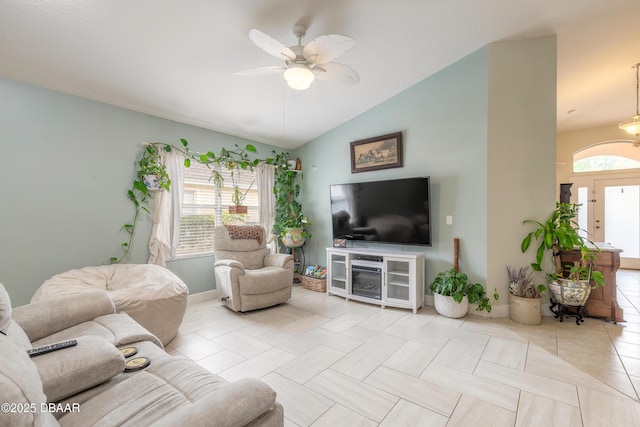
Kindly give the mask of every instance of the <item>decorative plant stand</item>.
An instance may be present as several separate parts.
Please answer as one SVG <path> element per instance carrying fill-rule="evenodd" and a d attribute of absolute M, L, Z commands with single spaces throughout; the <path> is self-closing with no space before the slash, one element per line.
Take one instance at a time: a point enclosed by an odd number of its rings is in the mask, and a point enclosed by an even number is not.
<path fill-rule="evenodd" d="M 294 262 L 294 274 L 293 283 L 301 283 L 301 277 L 304 271 L 305 261 L 305 256 L 303 246 L 297 247 L 287 247 L 287 253 L 290 253 L 292 255 Z"/>
<path fill-rule="evenodd" d="M 563 318 L 566 316 L 575 316 L 577 325 L 584 321 L 584 317 L 587 315 L 587 311 L 584 305 L 568 305 L 556 302 L 552 299 L 550 299 L 550 310 L 554 313 L 554 317 L 563 323 Z"/>

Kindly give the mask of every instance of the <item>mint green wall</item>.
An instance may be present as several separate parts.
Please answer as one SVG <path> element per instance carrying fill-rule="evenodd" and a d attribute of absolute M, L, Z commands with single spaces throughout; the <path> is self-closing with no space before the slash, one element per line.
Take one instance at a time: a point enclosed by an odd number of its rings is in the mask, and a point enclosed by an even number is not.
<path fill-rule="evenodd" d="M 460 268 L 476 280 L 486 280 L 487 146 L 487 110 L 488 50 L 483 48 L 348 122 L 294 151 L 303 161 L 304 178 L 302 182 L 305 211 L 313 225 L 312 229 L 313 237 L 305 247 L 307 262 L 326 265 L 325 248 L 331 245 L 331 224 L 329 200 L 329 185 L 336 183 L 368 181 L 417 176 L 431 176 L 432 247 L 387 245 L 374 247 L 396 250 L 420 251 L 426 253 L 426 277 L 429 284 L 437 272 L 451 267 L 453 262 L 453 237 L 461 238 Z M 363 139 L 398 131 L 403 131 L 404 147 L 404 167 L 379 171 L 350 174 L 350 141 Z M 445 225 L 445 215 L 453 215 L 453 225 Z"/>
<path fill-rule="evenodd" d="M 495 287 L 502 297 L 494 306 L 493 315 L 504 316 L 508 314 L 508 289 L 505 272 L 505 264 L 524 265 L 530 262 L 529 255 L 520 254 L 520 242 L 524 236 L 523 219 L 542 217 L 553 208 L 555 193 L 556 73 L 556 37 L 542 37 L 534 39 L 492 44 L 475 52 L 352 120 L 305 145 L 294 153 L 302 159 L 304 172 L 303 189 L 305 211 L 311 219 L 313 237 L 305 247 L 307 264 L 326 264 L 325 248 L 331 245 L 329 185 L 335 183 L 379 180 L 415 176 L 431 175 L 433 247 L 385 245 L 384 249 L 418 251 L 426 254 L 426 285 L 430 283 L 438 272 L 450 267 L 453 259 L 453 237 L 461 239 L 460 268 L 474 280 L 485 284 L 491 295 Z M 349 142 L 402 130 L 404 138 L 404 167 L 351 175 Z M 453 215 L 453 225 L 445 225 L 446 215 Z M 374 246 L 359 243 L 353 246 Z"/>
<path fill-rule="evenodd" d="M 141 140 L 178 143 L 179 138 L 186 138 L 194 150 L 217 151 L 221 146 L 246 145 L 247 140 L 190 126 L 77 97 L 5 79 L 0 79 L 0 198 L 2 205 L 0 216 L 0 280 L 7 288 L 14 306 L 25 304 L 45 279 L 69 269 L 108 263 L 109 257 L 118 255 L 120 243 L 126 240 L 126 233 L 119 231 L 122 225 L 131 219 L 134 209 L 126 196 L 135 172 L 135 162 L 141 150 Z M 212 256 L 171 262 L 167 265 L 188 284 L 191 294 L 214 289 Z M 147 262 L 150 219 L 144 218 L 138 230 L 130 261 L 141 264 Z M 255 143 L 260 156 L 267 156 L 274 147 Z"/>
<path fill-rule="evenodd" d="M 461 238 L 460 266 L 470 277 L 507 296 L 503 273 L 505 263 L 528 262 L 529 258 L 518 253 L 523 232 L 520 223 L 523 218 L 541 217 L 553 207 L 555 186 L 555 37 L 492 44 L 479 50 L 337 128 L 313 140 L 293 153 L 303 160 L 302 200 L 312 224 L 313 237 L 305 247 L 306 264 L 326 264 L 325 248 L 331 245 L 329 184 L 431 175 L 433 247 L 385 245 L 385 249 L 419 251 L 426 253 L 426 284 L 430 283 L 437 272 L 449 268 L 453 259 L 453 237 Z M 243 139 L 0 78 L 0 196 L 4 203 L 0 220 L 0 281 L 7 287 L 15 305 L 25 304 L 42 282 L 53 275 L 72 268 L 106 263 L 117 251 L 125 235 L 119 228 L 132 217 L 132 207 L 125 195 L 132 181 L 141 140 L 175 143 L 184 136 L 194 150 L 206 151 L 248 143 Z M 404 139 L 404 167 L 373 172 L 350 174 L 349 142 L 402 130 Z M 189 285 L 191 294 L 214 289 L 212 256 L 171 262 L 169 267 Z M 147 262 L 150 222 L 145 218 L 138 232 L 130 262 Z M 273 147 L 256 143 L 260 156 L 270 153 Z M 453 225 L 445 225 L 445 215 L 453 215 Z"/>

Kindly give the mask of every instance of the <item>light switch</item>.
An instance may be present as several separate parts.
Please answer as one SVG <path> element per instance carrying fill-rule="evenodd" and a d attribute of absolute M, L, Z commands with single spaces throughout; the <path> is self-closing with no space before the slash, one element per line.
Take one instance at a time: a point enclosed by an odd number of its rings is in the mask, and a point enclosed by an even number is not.
<path fill-rule="evenodd" d="M 451 215 L 447 215 L 446 218 L 446 224 L 448 225 L 452 225 L 453 223 L 453 217 Z"/>

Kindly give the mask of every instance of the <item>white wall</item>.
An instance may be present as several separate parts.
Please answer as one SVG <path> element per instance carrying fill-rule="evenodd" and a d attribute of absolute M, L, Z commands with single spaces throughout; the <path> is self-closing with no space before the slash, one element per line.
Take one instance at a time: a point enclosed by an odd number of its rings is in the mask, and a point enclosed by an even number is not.
<path fill-rule="evenodd" d="M 501 296 L 498 306 L 508 304 L 508 287 L 505 268 L 507 264 L 517 267 L 528 265 L 535 260 L 535 254 L 531 248 L 525 255 L 520 252 L 520 242 L 530 230 L 522 225 L 525 218 L 546 219 L 555 206 L 556 91 L 556 36 L 533 39 L 496 43 L 489 46 L 489 90 L 487 190 L 487 288 L 491 291 L 496 287 Z"/>
<path fill-rule="evenodd" d="M 635 138 L 619 128 L 617 123 L 607 126 L 558 133 L 557 138 L 556 156 L 557 158 L 557 188 L 562 183 L 572 182 L 573 168 L 573 154 L 580 150 L 595 144 L 611 141 L 633 141 Z"/>

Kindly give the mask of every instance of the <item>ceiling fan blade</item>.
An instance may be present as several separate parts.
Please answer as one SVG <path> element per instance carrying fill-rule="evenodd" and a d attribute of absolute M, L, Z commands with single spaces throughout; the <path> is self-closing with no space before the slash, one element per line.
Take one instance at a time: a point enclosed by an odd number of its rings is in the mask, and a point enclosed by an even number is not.
<path fill-rule="evenodd" d="M 285 68 L 281 66 L 265 66 L 261 67 L 253 68 L 235 72 L 234 75 L 245 76 L 255 76 L 273 74 L 283 72 Z"/>
<path fill-rule="evenodd" d="M 309 42 L 303 49 L 303 55 L 305 59 L 311 63 L 318 64 L 325 64 L 337 58 L 352 48 L 355 44 L 355 40 L 352 38 L 347 36 L 335 34 L 330 34 L 326 35 L 320 36 Z"/>
<path fill-rule="evenodd" d="M 268 35 L 256 29 L 252 29 L 249 33 L 249 37 L 254 43 L 254 44 L 262 49 L 266 52 L 282 60 L 294 60 L 296 56 L 292 50 Z"/>
<path fill-rule="evenodd" d="M 316 77 L 320 80 L 331 82 L 337 82 L 351 84 L 357 84 L 359 81 L 358 73 L 350 67 L 346 65 L 337 63 L 328 63 L 316 66 L 312 69 Z"/>

